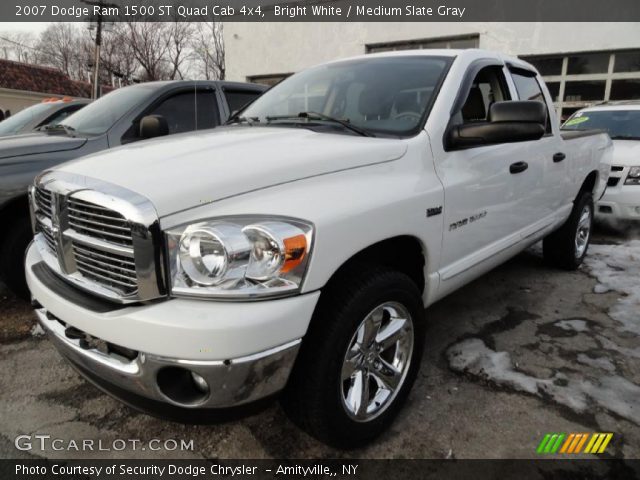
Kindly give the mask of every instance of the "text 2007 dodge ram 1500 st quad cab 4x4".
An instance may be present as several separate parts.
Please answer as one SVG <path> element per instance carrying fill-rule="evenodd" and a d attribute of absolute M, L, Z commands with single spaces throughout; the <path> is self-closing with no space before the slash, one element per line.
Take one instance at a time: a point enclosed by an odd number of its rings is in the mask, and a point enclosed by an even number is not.
<path fill-rule="evenodd" d="M 297 73 L 273 88 L 232 119 L 231 125 L 206 134 L 186 134 L 121 148 L 62 165 L 39 176 L 31 192 L 35 239 L 26 256 L 26 273 L 40 323 L 63 355 L 86 377 L 111 394 L 143 409 L 179 418 L 254 401 L 281 391 L 284 408 L 297 424 L 328 444 L 347 447 L 364 444 L 385 429 L 397 414 L 417 375 L 425 341 L 425 307 L 543 238 L 545 256 L 552 264 L 571 269 L 581 264 L 589 245 L 594 200 L 601 197 L 608 179 L 611 139 L 601 132 L 560 133 L 549 95 L 536 70 L 522 61 L 482 50 L 433 51 L 380 54 L 334 62 Z"/>
<path fill-rule="evenodd" d="M 233 112 L 260 95 L 267 88 L 262 85 L 214 81 L 163 81 L 145 83 L 117 89 L 43 132 L 0 138 L 0 223 L 4 227 L 0 231 L 0 277 L 15 292 L 28 298 L 23 266 L 24 251 L 32 237 L 26 190 L 37 174 L 60 163 L 103 150 L 157 136 L 213 128 L 226 120 Z"/>

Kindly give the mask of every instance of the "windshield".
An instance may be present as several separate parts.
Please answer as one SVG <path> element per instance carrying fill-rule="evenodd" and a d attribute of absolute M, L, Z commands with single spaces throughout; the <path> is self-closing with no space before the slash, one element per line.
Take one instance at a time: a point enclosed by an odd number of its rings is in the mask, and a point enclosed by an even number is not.
<path fill-rule="evenodd" d="M 640 110 L 623 110 L 616 109 L 612 110 L 582 111 L 576 113 L 566 121 L 562 128 L 565 130 L 576 130 L 599 129 L 606 130 L 612 139 L 623 139 L 640 140 Z"/>
<path fill-rule="evenodd" d="M 37 104 L 22 110 L 14 115 L 5 120 L 0 122 L 0 135 L 10 135 L 19 133 L 24 127 L 35 119 L 40 117 L 45 112 L 51 108 L 51 105 L 43 103 L 41 104 Z"/>
<path fill-rule="evenodd" d="M 151 95 L 153 90 L 151 87 L 139 85 L 118 89 L 111 92 L 75 113 L 61 122 L 64 126 L 71 127 L 78 135 L 98 135 L 106 133 L 118 120 L 132 108 Z"/>
<path fill-rule="evenodd" d="M 404 136 L 417 133 L 427 113 L 439 85 L 444 77 L 451 59 L 444 57 L 410 56 L 369 58 L 340 62 L 309 69 L 290 77 L 274 87 L 241 112 L 240 116 L 254 123 L 312 123 L 328 121 L 317 116 L 305 116 L 297 118 L 301 112 L 313 112 L 347 122 L 353 126 L 368 132 Z"/>

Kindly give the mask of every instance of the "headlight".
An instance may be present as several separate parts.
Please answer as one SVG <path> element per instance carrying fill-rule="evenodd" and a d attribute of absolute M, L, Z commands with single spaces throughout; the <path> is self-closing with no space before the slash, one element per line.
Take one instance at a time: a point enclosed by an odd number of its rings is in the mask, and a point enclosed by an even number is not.
<path fill-rule="evenodd" d="M 313 229 L 311 224 L 297 220 L 249 217 L 237 217 L 211 220 L 172 229 L 166 232 L 172 291 L 172 295 L 235 299 L 285 295 L 294 293 L 300 289 L 311 251 Z"/>
<path fill-rule="evenodd" d="M 626 185 L 640 185 L 640 166 L 634 166 L 636 167 L 631 167 L 627 176 L 627 178 L 625 182 Z"/>

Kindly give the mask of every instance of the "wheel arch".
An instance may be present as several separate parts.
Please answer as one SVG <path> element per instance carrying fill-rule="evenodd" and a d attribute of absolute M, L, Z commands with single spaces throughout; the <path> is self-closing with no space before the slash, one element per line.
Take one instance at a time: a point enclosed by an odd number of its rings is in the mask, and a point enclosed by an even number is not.
<path fill-rule="evenodd" d="M 426 248 L 419 238 L 412 235 L 399 235 L 376 242 L 362 249 L 347 259 L 336 269 L 327 282 L 325 287 L 335 283 L 359 264 L 371 264 L 391 268 L 407 275 L 416 285 L 422 294 L 426 286 L 425 267 L 428 258 Z"/>
<path fill-rule="evenodd" d="M 588 174 L 583 182 L 579 191 L 576 197 L 577 199 L 584 191 L 591 191 L 594 195 L 597 190 L 599 178 L 599 173 L 597 170 L 593 170 Z"/>

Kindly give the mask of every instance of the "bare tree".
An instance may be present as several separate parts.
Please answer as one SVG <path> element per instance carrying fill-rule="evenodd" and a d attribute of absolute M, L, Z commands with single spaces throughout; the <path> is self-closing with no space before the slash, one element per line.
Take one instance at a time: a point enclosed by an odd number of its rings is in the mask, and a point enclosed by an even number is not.
<path fill-rule="evenodd" d="M 131 22 L 127 24 L 129 33 L 128 38 L 134 55 L 142 70 L 141 75 L 143 79 L 148 81 L 165 79 L 170 76 L 167 65 L 167 56 L 169 52 L 171 39 L 167 32 L 166 24 L 159 22 Z"/>
<path fill-rule="evenodd" d="M 86 61 L 83 57 L 82 34 L 79 28 L 74 23 L 68 23 L 60 22 L 58 23 L 53 23 L 44 30 L 41 35 L 37 45 L 38 55 L 37 62 L 41 64 L 49 65 L 59 69 L 72 78 L 77 79 L 83 79 L 83 73 L 86 69 Z"/>
<path fill-rule="evenodd" d="M 169 79 L 184 79 L 183 68 L 189 61 L 193 55 L 190 49 L 193 42 L 195 31 L 194 23 L 189 22 L 176 21 L 167 25 L 167 29 L 166 34 L 169 40 L 169 47 L 167 53 L 167 59 L 169 70 Z"/>
<path fill-rule="evenodd" d="M 31 32 L 2 32 L 0 35 L 0 57 L 5 59 L 18 61 L 27 63 L 31 60 L 35 58 L 34 55 L 36 40 L 34 36 Z"/>
<path fill-rule="evenodd" d="M 139 65 L 135 56 L 131 43 L 128 39 L 128 28 L 125 24 L 119 23 L 115 23 L 108 29 L 103 34 L 101 53 L 101 64 L 104 71 L 103 82 L 108 83 L 112 82 L 112 77 L 116 77 L 120 78 L 123 84 L 127 85 L 133 82 L 139 69 Z"/>
<path fill-rule="evenodd" d="M 192 44 L 193 53 L 199 64 L 200 72 L 207 80 L 224 80 L 226 76 L 225 53 L 225 48 L 223 32 L 224 27 L 223 22 L 214 21 L 208 22 L 204 22 L 198 23 L 197 33 Z"/>

